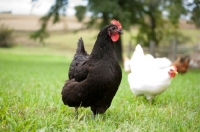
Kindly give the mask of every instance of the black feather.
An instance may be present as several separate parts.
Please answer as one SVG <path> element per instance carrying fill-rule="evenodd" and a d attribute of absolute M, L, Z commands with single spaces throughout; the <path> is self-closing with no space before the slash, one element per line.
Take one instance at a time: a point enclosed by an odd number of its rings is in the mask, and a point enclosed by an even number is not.
<path fill-rule="evenodd" d="M 74 56 L 74 58 L 70 66 L 69 72 L 68 77 L 69 75 L 69 79 L 71 79 L 75 78 L 76 81 L 81 81 L 85 79 L 87 75 L 88 71 L 86 67 L 85 68 L 86 60 L 87 60 L 89 56 L 85 50 L 84 45 L 82 38 L 80 38 L 77 44 L 77 48 L 76 53 Z"/>

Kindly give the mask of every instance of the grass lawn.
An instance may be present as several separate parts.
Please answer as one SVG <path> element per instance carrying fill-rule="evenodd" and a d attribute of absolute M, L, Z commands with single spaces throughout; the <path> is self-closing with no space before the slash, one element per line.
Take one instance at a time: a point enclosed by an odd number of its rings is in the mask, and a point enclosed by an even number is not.
<path fill-rule="evenodd" d="M 153 104 L 149 104 L 142 96 L 135 99 L 129 88 L 127 80 L 127 73 L 123 73 L 123 78 L 118 91 L 112 103 L 111 107 L 107 110 L 105 114 L 98 115 L 94 121 L 91 117 L 92 113 L 89 108 L 79 108 L 79 115 L 84 117 L 80 120 L 76 120 L 74 117 L 74 109 L 64 105 L 61 99 L 61 90 L 64 83 L 68 76 L 68 68 L 72 58 L 67 54 L 59 54 L 58 52 L 39 48 L 26 49 L 15 48 L 11 49 L 0 49 L 0 131 L 38 131 L 42 132 L 57 131 L 87 131 L 91 132 L 96 131 L 107 132 L 111 132 L 115 131 L 120 132 L 177 132 L 181 131 L 188 132 L 199 132 L 200 130 L 200 70 L 191 70 L 184 75 L 179 75 L 173 80 L 169 89 L 159 96 L 158 96 Z"/>

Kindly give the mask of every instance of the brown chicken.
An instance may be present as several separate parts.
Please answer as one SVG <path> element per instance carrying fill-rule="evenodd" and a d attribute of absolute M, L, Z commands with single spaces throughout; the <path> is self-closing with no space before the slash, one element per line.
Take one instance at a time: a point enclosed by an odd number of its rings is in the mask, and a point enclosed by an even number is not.
<path fill-rule="evenodd" d="M 76 117 L 78 117 L 78 107 L 90 107 L 93 113 L 93 118 L 97 114 L 101 114 L 105 112 L 109 108 L 114 97 L 117 91 L 121 81 L 122 76 L 122 72 L 119 64 L 118 63 L 116 55 L 114 46 L 114 42 L 118 41 L 119 37 L 122 32 L 122 27 L 120 23 L 116 20 L 112 20 L 110 25 L 105 26 L 99 33 L 98 35 L 92 51 L 89 56 L 85 50 L 84 45 L 82 38 L 78 40 L 78 46 L 73 60 L 70 66 L 69 72 L 68 77 L 69 75 L 69 80 L 67 80 L 63 88 L 61 93 L 64 104 L 70 107 L 75 107 Z"/>
<path fill-rule="evenodd" d="M 188 71 L 189 67 L 190 57 L 188 56 L 185 56 L 181 57 L 177 57 L 176 60 L 171 64 L 177 67 L 178 74 L 179 73 L 186 73 Z"/>

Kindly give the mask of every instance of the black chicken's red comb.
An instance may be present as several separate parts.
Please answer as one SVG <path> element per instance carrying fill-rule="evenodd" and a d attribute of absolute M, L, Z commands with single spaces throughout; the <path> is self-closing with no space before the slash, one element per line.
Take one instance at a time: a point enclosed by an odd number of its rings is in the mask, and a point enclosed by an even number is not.
<path fill-rule="evenodd" d="M 121 31 L 122 28 L 121 23 L 118 21 L 114 19 L 114 20 L 111 21 L 111 24 L 118 26 L 118 27 Z"/>

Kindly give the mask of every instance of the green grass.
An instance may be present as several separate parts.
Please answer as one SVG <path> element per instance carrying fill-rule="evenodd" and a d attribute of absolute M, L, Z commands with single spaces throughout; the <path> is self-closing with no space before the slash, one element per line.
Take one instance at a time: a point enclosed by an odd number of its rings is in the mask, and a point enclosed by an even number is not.
<path fill-rule="evenodd" d="M 61 90 L 67 77 L 68 69 L 71 59 L 71 55 L 60 53 L 57 51 L 49 51 L 46 49 L 35 48 L 29 49 L 14 48 L 12 49 L 0 49 L 0 131 L 47 131 L 45 132 L 54 131 L 84 131 L 89 132 L 98 131 L 109 132 L 113 131 L 122 132 L 150 132 L 148 131 L 157 132 L 177 132 L 181 131 L 190 132 L 196 132 L 200 131 L 200 87 L 199 82 L 200 74 L 200 70 L 191 70 L 184 75 L 179 75 L 173 80 L 171 85 L 167 91 L 158 96 L 153 104 L 149 104 L 142 96 L 135 99 L 129 88 L 127 80 L 127 73 L 123 73 L 123 78 L 119 89 L 112 103 L 111 107 L 107 110 L 105 114 L 98 115 L 94 121 L 91 117 L 92 113 L 89 108 L 79 108 L 79 115 L 83 115 L 82 120 L 77 121 L 74 117 L 74 109 L 66 106 L 62 103 L 61 96 Z"/>

